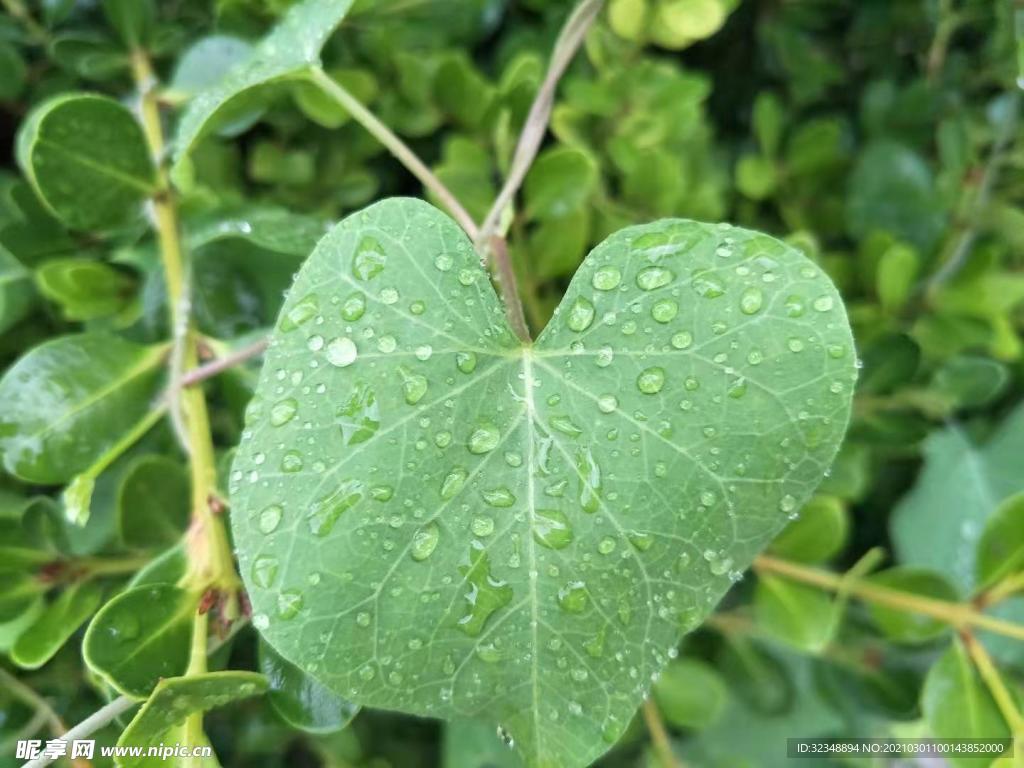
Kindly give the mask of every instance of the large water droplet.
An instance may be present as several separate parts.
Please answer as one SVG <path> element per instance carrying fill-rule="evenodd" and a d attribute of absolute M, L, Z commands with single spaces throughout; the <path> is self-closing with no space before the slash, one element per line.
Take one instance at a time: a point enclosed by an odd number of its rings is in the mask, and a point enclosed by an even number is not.
<path fill-rule="evenodd" d="M 337 367 L 345 367 L 352 364 L 356 360 L 357 354 L 357 349 L 353 341 L 347 337 L 340 337 L 332 340 L 326 347 L 326 357 L 331 364 Z"/>
<path fill-rule="evenodd" d="M 349 295 L 342 303 L 340 313 L 343 319 L 350 322 L 358 321 L 364 315 L 366 308 L 366 303 L 365 296 L 360 292 L 356 292 Z"/>
<path fill-rule="evenodd" d="M 447 500 L 452 498 L 462 490 L 468 478 L 468 472 L 464 469 L 460 467 L 456 467 L 449 472 L 445 477 L 442 482 L 440 493 L 442 499 Z"/>
<path fill-rule="evenodd" d="M 456 365 L 459 371 L 466 374 L 472 374 L 477 365 L 477 356 L 474 352 L 468 351 L 460 351 L 456 353 Z"/>
<path fill-rule="evenodd" d="M 583 297 L 578 297 L 569 308 L 567 320 L 567 325 L 569 329 L 577 332 L 581 332 L 587 329 L 593 322 L 595 311 L 593 304 L 587 299 Z"/>
<path fill-rule="evenodd" d="M 459 567 L 469 591 L 464 594 L 465 604 L 465 613 L 457 622 L 458 628 L 471 637 L 479 637 L 491 615 L 511 601 L 514 592 L 507 583 L 492 577 L 488 555 L 482 544 L 475 542 L 471 546 L 468 564 Z"/>
<path fill-rule="evenodd" d="M 428 383 L 427 378 L 419 374 L 414 374 L 401 365 L 397 370 L 402 378 L 402 385 L 405 402 L 410 405 L 414 405 L 418 403 L 426 393 L 428 388 Z"/>
<path fill-rule="evenodd" d="M 533 533 L 535 540 L 543 546 L 553 549 L 563 549 L 573 541 L 573 533 L 567 517 L 560 511 L 555 509 L 538 509 L 535 514 Z"/>
<path fill-rule="evenodd" d="M 264 555 L 254 559 L 251 571 L 251 576 L 254 583 L 258 586 L 265 589 L 272 587 L 276 580 L 277 575 L 279 571 L 279 563 L 277 558 L 272 556 Z"/>
<path fill-rule="evenodd" d="M 669 323 L 677 316 L 679 308 L 677 302 L 671 299 L 663 299 L 654 303 L 651 309 L 651 315 L 654 320 L 661 323 Z"/>
<path fill-rule="evenodd" d="M 270 422 L 272 426 L 281 426 L 287 423 L 293 419 L 298 409 L 298 402 L 293 398 L 286 398 L 274 404 L 270 411 Z"/>
<path fill-rule="evenodd" d="M 592 284 L 595 289 L 606 291 L 615 289 L 621 283 L 621 272 L 615 265 L 605 265 L 597 269 L 592 278 Z"/>
<path fill-rule="evenodd" d="M 276 530 L 281 521 L 283 513 L 283 509 L 280 505 L 274 504 L 267 507 L 260 512 L 258 523 L 259 530 L 264 534 L 268 534 Z"/>
<path fill-rule="evenodd" d="M 578 614 L 584 612 L 588 603 L 588 597 L 585 584 L 581 581 L 572 581 L 558 591 L 558 601 L 561 608 L 568 613 Z"/>
<path fill-rule="evenodd" d="M 314 317 L 319 311 L 319 301 L 316 294 L 309 294 L 294 305 L 288 310 L 281 322 L 281 330 L 286 332 L 293 330 Z"/>
<path fill-rule="evenodd" d="M 743 313 L 749 315 L 753 315 L 760 311 L 763 304 L 763 292 L 758 287 L 749 287 L 741 294 L 740 301 L 740 308 Z"/>
<path fill-rule="evenodd" d="M 656 266 L 651 266 L 643 269 L 637 274 L 636 281 L 637 285 L 643 290 L 648 291 L 654 290 L 668 285 L 674 278 L 674 274 L 667 268 Z"/>
<path fill-rule="evenodd" d="M 663 368 L 659 367 L 651 367 L 642 371 L 637 378 L 637 387 L 642 393 L 649 394 L 655 394 L 661 391 L 665 382 L 665 372 Z"/>
<path fill-rule="evenodd" d="M 481 492 L 485 502 L 492 507 L 505 508 L 513 506 L 516 500 L 512 492 L 505 486 L 501 486 L 491 489 L 486 489 Z"/>
<path fill-rule="evenodd" d="M 308 524 L 311 532 L 318 537 L 323 537 L 329 534 L 342 514 L 355 506 L 363 497 L 363 483 L 357 480 L 348 480 L 340 483 L 336 490 L 325 497 L 313 503 L 308 514 Z"/>
<path fill-rule="evenodd" d="M 420 562 L 426 560 L 435 550 L 439 540 L 440 533 L 438 525 L 432 521 L 418 530 L 414 533 L 410 550 L 410 554 L 413 560 Z"/>
<path fill-rule="evenodd" d="M 494 449 L 498 444 L 500 440 L 500 432 L 494 424 L 486 422 L 477 426 L 470 435 L 467 442 L 467 447 L 470 452 L 474 454 L 482 454 L 487 453 Z"/>
<path fill-rule="evenodd" d="M 352 273 L 359 280 L 366 281 L 378 276 L 384 269 L 386 262 L 386 255 L 382 246 L 375 238 L 365 236 L 360 240 L 352 261 Z"/>

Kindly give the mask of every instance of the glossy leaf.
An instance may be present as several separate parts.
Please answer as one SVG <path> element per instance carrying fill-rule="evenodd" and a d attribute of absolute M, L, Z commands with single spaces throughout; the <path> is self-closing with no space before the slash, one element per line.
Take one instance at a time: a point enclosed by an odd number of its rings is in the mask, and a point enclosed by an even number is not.
<path fill-rule="evenodd" d="M 1008 385 L 1010 377 L 1006 366 L 998 361 L 978 356 L 959 356 L 949 360 L 937 370 L 930 385 L 936 392 L 949 398 L 955 406 L 971 408 L 986 405 L 1001 395 Z"/>
<path fill-rule="evenodd" d="M 62 483 L 91 466 L 98 458 L 113 447 L 151 408 L 159 386 L 164 347 L 144 347 L 111 335 L 89 333 L 55 338 L 31 350 L 6 371 L 0 382 L 0 401 L 6 405 L 0 415 L 0 450 L 6 470 L 27 481 L 44 484 Z"/>
<path fill-rule="evenodd" d="M 1024 489 L 1024 475 L 1020 470 L 1020 458 L 1024 453 L 1024 407 L 1018 407 L 1004 422 L 1000 429 L 985 443 L 976 443 L 959 426 L 953 425 L 931 435 L 924 446 L 925 465 L 914 488 L 901 500 L 890 519 L 891 533 L 899 561 L 903 564 L 923 567 L 945 574 L 963 591 L 970 591 L 975 584 L 976 550 L 986 521 L 1005 497 Z"/>
<path fill-rule="evenodd" d="M 870 603 L 867 610 L 886 637 L 898 642 L 917 643 L 930 640 L 949 630 L 948 623 L 910 611 Z M 896 567 L 870 575 L 865 581 L 908 594 L 952 602 L 960 601 L 960 596 L 955 588 L 938 573 L 919 568 Z"/>
<path fill-rule="evenodd" d="M 87 259 L 63 259 L 46 262 L 36 270 L 36 280 L 40 293 L 46 298 L 59 304 L 66 319 L 74 321 L 85 321 L 113 314 L 122 309 L 130 298 L 134 282 L 124 273 L 104 263 Z"/>
<path fill-rule="evenodd" d="M 123 768 L 137 766 L 141 768 L 152 764 L 154 758 L 145 756 L 146 748 L 164 743 L 173 744 L 177 739 L 163 739 L 164 735 L 182 723 L 191 715 L 224 706 L 230 703 L 264 693 L 267 688 L 267 680 L 260 674 L 242 671 L 223 671 L 164 679 L 159 682 L 146 702 L 118 738 L 118 746 L 143 747 L 143 755 L 135 757 L 120 756 L 114 762 Z"/>
<path fill-rule="evenodd" d="M 178 542 L 184 532 L 190 516 L 190 484 L 188 475 L 181 463 L 159 455 L 146 455 L 136 460 L 126 472 L 118 490 L 117 503 L 118 526 L 122 540 L 127 546 L 142 548 L 165 546 Z"/>
<path fill-rule="evenodd" d="M 252 53 L 252 45 L 242 39 L 225 35 L 213 35 L 198 40 L 181 55 L 171 81 L 171 88 L 182 93 L 194 94 L 215 86 L 230 72 L 232 68 L 248 59 Z"/>
<path fill-rule="evenodd" d="M 249 57 L 234 67 L 214 86 L 202 92 L 191 102 L 180 122 L 176 144 L 175 162 L 178 166 L 202 135 L 244 114 L 260 103 L 268 86 L 301 79 L 314 67 L 319 66 L 321 49 L 352 6 L 352 0 L 305 0 L 292 7 L 271 33 L 257 45 Z"/>
<path fill-rule="evenodd" d="M 778 577 L 762 574 L 758 578 L 755 594 L 754 608 L 758 626 L 771 635 L 801 650 L 814 653 L 822 651 L 833 637 L 837 623 L 837 613 L 831 597 L 820 589 L 797 583 Z"/>
<path fill-rule="evenodd" d="M 442 753 L 442 768 L 522 768 L 522 761 L 509 745 L 501 739 L 492 724 L 466 719 L 449 723 L 445 726 Z"/>
<path fill-rule="evenodd" d="M 992 584 L 1015 573 L 1024 571 L 1024 493 L 1019 493 L 1002 502 L 986 523 L 978 544 L 976 564 L 978 585 L 985 586 Z"/>
<path fill-rule="evenodd" d="M 282 657 L 262 640 L 259 645 L 259 667 L 269 685 L 268 701 L 280 717 L 291 726 L 313 733 L 325 733 L 339 730 L 347 725 L 359 711 L 359 707 L 341 697 Z"/>
<path fill-rule="evenodd" d="M 87 582 L 68 586 L 54 601 L 50 603 L 36 619 L 18 638 L 11 649 L 11 659 L 21 667 L 35 669 L 46 663 L 68 640 L 99 606 L 103 594 L 100 586 Z"/>
<path fill-rule="evenodd" d="M 705 662 L 695 659 L 680 659 L 669 663 L 653 687 L 653 696 L 662 715 L 667 722 L 679 728 L 692 729 L 702 729 L 713 725 L 722 715 L 728 702 L 729 693 L 723 681 L 715 669 Z"/>
<path fill-rule="evenodd" d="M 83 655 L 88 665 L 121 693 L 139 698 L 146 698 L 161 679 L 183 674 L 187 666 L 192 629 L 192 622 L 197 603 L 196 597 L 172 584 L 157 584 L 133 588 L 121 593 L 105 604 L 89 625 L 83 643 Z"/>
<path fill-rule="evenodd" d="M 929 670 L 921 694 L 921 708 L 932 735 L 937 738 L 966 739 L 1006 738 L 1010 735 L 996 705 L 984 683 L 973 666 L 967 651 L 959 640 L 954 640 L 950 648 Z M 976 759 L 952 757 L 950 761 L 954 766 L 970 766 L 977 763 Z"/>
<path fill-rule="evenodd" d="M 740 229 L 670 220 L 618 232 L 593 251 L 578 271 L 555 317 L 531 348 L 517 343 L 472 246 L 452 221 L 423 202 L 388 200 L 344 220 L 322 240 L 297 277 L 274 334 L 231 476 L 233 530 L 258 629 L 284 657 L 356 703 L 440 717 L 471 716 L 503 726 L 531 765 L 584 765 L 616 740 L 682 632 L 694 628 L 821 480 L 846 425 L 854 376 L 852 343 L 841 303 L 827 278 L 798 252 L 768 237 Z M 611 693 L 598 703 L 587 693 L 597 684 Z"/>
<path fill-rule="evenodd" d="M 810 563 L 826 561 L 839 552 L 846 542 L 849 526 L 849 518 L 846 508 L 840 500 L 830 496 L 817 495 L 801 508 L 799 517 L 787 526 L 771 544 L 770 551 L 787 559 Z"/>
<path fill-rule="evenodd" d="M 22 319 L 27 313 L 31 305 L 33 297 L 31 274 L 12 256 L 0 245 L 0 334 Z"/>
<path fill-rule="evenodd" d="M 581 207 L 594 189 L 597 182 L 597 168 L 593 159 L 581 150 L 569 147 L 557 147 L 540 154 L 525 179 L 524 190 L 527 215 L 538 218 L 561 218 L 573 213 Z"/>
<path fill-rule="evenodd" d="M 17 143 L 17 159 L 40 198 L 53 214 L 73 229 L 93 230 L 108 229 L 125 223 L 137 214 L 141 203 L 155 192 L 155 171 L 141 127 L 133 115 L 125 106 L 107 97 L 85 94 L 64 94 L 39 105 L 20 128 Z"/>

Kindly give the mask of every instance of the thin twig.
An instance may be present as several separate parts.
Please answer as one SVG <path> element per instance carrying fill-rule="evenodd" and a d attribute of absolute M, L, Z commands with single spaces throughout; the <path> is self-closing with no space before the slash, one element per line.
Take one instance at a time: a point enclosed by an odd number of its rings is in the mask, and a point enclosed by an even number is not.
<path fill-rule="evenodd" d="M 502 237 L 495 235 L 491 240 L 491 252 L 495 254 L 496 281 L 501 292 L 511 326 L 520 339 L 526 342 L 530 342 L 530 333 L 525 319 L 523 307 L 520 297 L 515 273 L 508 254 L 507 245 Z"/>
<path fill-rule="evenodd" d="M 762 554 L 754 560 L 755 570 L 776 574 L 803 583 L 834 592 L 844 590 L 850 595 L 866 601 L 935 618 L 959 629 L 974 627 L 1024 641 L 1024 626 L 979 612 L 970 603 L 960 603 L 924 597 L 888 587 L 767 556 Z"/>
<path fill-rule="evenodd" d="M 927 292 L 932 292 L 958 273 L 970 255 L 979 233 L 980 220 L 988 206 L 1004 157 L 1005 152 L 1016 135 L 1020 105 L 1020 95 L 1015 89 L 1010 94 L 1010 105 L 1011 115 L 996 137 L 992 145 L 975 198 L 972 204 L 967 225 L 962 231 L 950 255 L 927 283 Z"/>
<path fill-rule="evenodd" d="M 481 252 L 491 244 L 504 211 L 514 198 L 535 158 L 546 131 L 558 83 L 581 45 L 589 28 L 603 5 L 603 0 L 581 0 L 570 15 L 562 29 L 554 48 L 548 70 L 532 104 L 517 144 L 506 180 L 490 209 L 475 239 Z"/>
<path fill-rule="evenodd" d="M 140 703 L 139 701 L 127 696 L 120 696 L 95 712 L 76 726 L 59 737 L 69 743 L 86 737 L 104 727 L 122 714 Z M 42 768 L 54 762 L 56 758 L 41 756 L 23 764 L 22 768 Z"/>
<path fill-rule="evenodd" d="M 181 376 L 180 385 L 184 387 L 192 386 L 200 382 L 218 375 L 223 372 L 262 354 L 267 348 L 269 340 L 264 338 L 221 357 L 192 369 Z"/>
<path fill-rule="evenodd" d="M 470 215 L 450 191 L 403 141 L 346 89 L 325 73 L 320 67 L 312 69 L 311 76 L 313 82 L 317 84 L 383 145 L 426 187 L 437 197 L 466 232 L 472 240 L 476 240 L 478 236 L 478 227 Z"/>
<path fill-rule="evenodd" d="M 985 648 L 970 631 L 961 632 L 961 638 L 974 664 L 994 699 L 1003 717 L 1006 721 L 1014 737 L 1024 736 L 1024 718 L 1017 707 L 1013 696 L 1007 688 L 995 664 Z"/>
<path fill-rule="evenodd" d="M 67 729 L 61 719 L 46 700 L 30 687 L 26 685 L 4 669 L 0 668 L 0 679 L 10 693 L 32 707 L 45 718 L 46 723 L 55 737 Z"/>
<path fill-rule="evenodd" d="M 663 768 L 682 768 L 674 753 L 664 724 L 656 704 L 652 699 L 646 699 L 642 706 L 643 716 L 659 761 Z"/>

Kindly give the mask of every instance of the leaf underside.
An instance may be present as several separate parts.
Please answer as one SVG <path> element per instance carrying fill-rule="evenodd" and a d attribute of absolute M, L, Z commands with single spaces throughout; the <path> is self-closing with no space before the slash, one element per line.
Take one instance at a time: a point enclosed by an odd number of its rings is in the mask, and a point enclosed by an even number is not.
<path fill-rule="evenodd" d="M 423 202 L 393 198 L 345 219 L 322 240 L 296 279 L 273 337 L 231 477 L 233 529 L 257 627 L 282 655 L 345 697 L 361 704 L 450 719 L 474 717 L 503 727 L 530 766 L 587 765 L 615 742 L 685 631 L 697 627 L 760 550 L 808 498 L 830 465 L 848 420 L 855 371 L 852 339 L 841 301 L 827 277 L 799 252 L 771 237 L 727 226 L 672 219 L 622 230 L 597 247 L 578 270 L 555 317 L 532 347 L 523 347 L 509 330 L 499 301 L 467 238 L 449 218 Z"/>

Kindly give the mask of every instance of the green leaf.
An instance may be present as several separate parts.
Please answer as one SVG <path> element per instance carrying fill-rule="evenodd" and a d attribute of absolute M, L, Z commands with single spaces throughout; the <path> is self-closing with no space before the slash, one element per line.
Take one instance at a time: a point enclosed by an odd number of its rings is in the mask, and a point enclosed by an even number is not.
<path fill-rule="evenodd" d="M 17 639 L 11 650 L 11 660 L 22 667 L 32 669 L 42 666 L 60 649 L 99 606 L 102 596 L 102 589 L 94 583 L 85 582 L 71 585 L 60 594 Z"/>
<path fill-rule="evenodd" d="M 61 305 L 64 317 L 73 321 L 86 321 L 113 314 L 122 309 L 130 298 L 135 283 L 123 272 L 105 263 L 87 259 L 76 258 L 48 261 L 36 270 L 36 282 L 40 292 L 43 296 Z"/>
<path fill-rule="evenodd" d="M 895 142 L 883 141 L 870 145 L 861 155 L 850 177 L 846 209 L 847 228 L 854 237 L 862 238 L 876 231 L 888 232 L 924 251 L 931 249 L 945 229 L 947 217 L 944 202 L 935 188 L 931 172 L 923 159 L 912 150 Z"/>
<path fill-rule="evenodd" d="M 752 113 L 753 128 L 762 153 L 772 159 L 777 155 L 787 120 L 785 109 L 778 96 L 770 91 L 761 91 L 754 102 Z"/>
<path fill-rule="evenodd" d="M 165 734 L 184 722 L 190 715 L 214 709 L 245 698 L 263 694 L 267 689 L 267 680 L 261 675 L 253 672 L 237 671 L 223 671 L 160 680 L 148 699 L 122 733 L 117 746 L 141 747 L 144 755 L 132 757 L 124 756 L 115 758 L 116 765 L 126 768 L 137 766 L 143 768 L 152 764 L 155 759 L 145 756 L 146 748 L 179 740 L 163 738 Z"/>
<path fill-rule="evenodd" d="M 530 348 L 517 343 L 469 240 L 448 217 L 420 201 L 397 199 L 380 203 L 346 219 L 322 240 L 295 280 L 275 331 L 230 478 L 234 537 L 254 611 L 254 624 L 284 657 L 355 703 L 444 718 L 470 716 L 503 726 L 531 765 L 584 765 L 616 741 L 682 632 L 694 628 L 821 480 L 846 426 L 855 371 L 852 341 L 841 303 L 827 278 L 800 253 L 769 237 L 737 228 L 670 220 L 620 231 L 591 252 L 577 273 L 553 321 Z M 598 702 L 589 694 L 597 684 L 611 693 Z M 804 341 L 796 353 L 786 343 L 796 335 Z"/>
<path fill-rule="evenodd" d="M 728 702 L 728 689 L 714 667 L 700 660 L 683 658 L 672 662 L 664 670 L 653 687 L 653 695 L 660 711 L 667 722 L 680 728 L 699 730 L 711 726 L 720 719 Z"/>
<path fill-rule="evenodd" d="M 801 562 L 814 563 L 827 561 L 839 552 L 845 544 L 849 528 L 849 518 L 846 508 L 839 499 L 830 496 L 816 495 L 800 511 L 799 518 L 786 527 L 772 543 L 770 547 L 772 552 L 784 558 Z"/>
<path fill-rule="evenodd" d="M 31 273 L 27 270 L 0 245 L 0 334 L 22 319 L 29 311 L 33 298 Z"/>
<path fill-rule="evenodd" d="M 186 94 L 195 94 L 218 84 L 232 68 L 249 58 L 252 54 L 253 46 L 244 40 L 226 35 L 212 35 L 200 39 L 190 46 L 182 55 L 178 62 L 171 80 L 171 89 Z"/>
<path fill-rule="evenodd" d="M 962 591 L 971 592 L 975 585 L 976 553 L 979 540 L 986 521 L 1002 501 L 1012 494 L 1024 489 L 1024 477 L 1020 470 L 1020 458 L 1024 453 L 1024 407 L 1018 407 L 985 444 L 977 444 L 957 425 L 932 433 L 924 445 L 924 467 L 913 489 L 898 504 L 890 519 L 891 534 L 899 562 L 936 571 L 945 575 Z"/>
<path fill-rule="evenodd" d="M 1024 571 L 1024 493 L 1019 493 L 1002 502 L 987 521 L 978 543 L 976 562 L 978 584 L 984 587 L 992 584 L 1017 572 Z"/>
<path fill-rule="evenodd" d="M 948 623 L 913 612 L 870 603 L 867 611 L 886 637 L 896 642 L 907 643 L 918 643 L 928 641 L 949 630 Z M 896 567 L 867 576 L 867 582 L 913 595 L 958 603 L 960 597 L 956 589 L 938 573 L 920 568 L 910 567 Z"/>
<path fill-rule="evenodd" d="M 165 350 L 162 346 L 144 347 L 107 334 L 88 333 L 55 338 L 31 350 L 6 371 L 0 382 L 0 401 L 6 406 L 0 416 L 0 451 L 7 471 L 29 482 L 52 484 L 66 482 L 90 466 L 121 439 L 151 409 L 160 381 L 160 366 Z"/>
<path fill-rule="evenodd" d="M 188 661 L 193 619 L 197 604 L 196 596 L 170 584 L 156 584 L 132 588 L 119 594 L 103 606 L 90 623 L 83 642 L 83 655 L 87 664 L 121 693 L 138 698 L 146 698 L 161 679 L 184 674 Z"/>
<path fill-rule="evenodd" d="M 179 125 L 175 153 L 175 176 L 179 173 L 182 162 L 202 135 L 235 119 L 262 104 L 269 86 L 303 79 L 312 69 L 319 66 L 321 49 L 345 16 L 352 4 L 352 0 L 305 0 L 290 8 L 286 15 L 270 34 L 257 45 L 249 57 L 234 67 L 214 86 L 198 95 L 190 104 Z"/>
<path fill-rule="evenodd" d="M 544 219 L 561 218 L 578 210 L 592 193 L 597 183 L 597 166 L 589 154 L 573 147 L 556 147 L 540 154 L 527 175 L 523 186 L 527 216 Z"/>
<path fill-rule="evenodd" d="M 190 517 L 190 484 L 188 475 L 181 463 L 160 455 L 146 455 L 138 458 L 125 473 L 117 493 L 117 517 L 121 540 L 129 547 L 145 548 L 170 546 L 181 539 Z"/>
<path fill-rule="evenodd" d="M 737 164 L 735 172 L 735 178 L 737 189 L 746 196 L 754 200 L 762 200 L 768 197 L 774 192 L 777 179 L 774 163 L 768 158 L 755 154 L 747 154 L 740 158 Z"/>
<path fill-rule="evenodd" d="M 186 572 L 187 566 L 187 558 L 183 545 L 179 543 L 156 556 L 134 574 L 128 585 L 129 588 L 159 584 L 175 585 L 182 579 Z"/>
<path fill-rule="evenodd" d="M 359 706 L 344 699 L 282 657 L 262 639 L 259 644 L 259 667 L 269 683 L 268 701 L 280 717 L 291 726 L 313 733 L 327 733 L 343 729 L 359 711 Z"/>
<path fill-rule="evenodd" d="M 118 34 L 126 48 L 131 49 L 142 47 L 147 43 L 152 32 L 156 15 L 153 0 L 103 0 L 103 9 L 108 22 Z"/>
<path fill-rule="evenodd" d="M 460 719 L 447 724 L 444 730 L 444 737 L 442 753 L 442 768 L 521 768 L 522 762 L 516 753 L 498 736 L 493 725 L 469 719 Z"/>
<path fill-rule="evenodd" d="M 877 266 L 876 289 L 882 307 L 891 311 L 900 309 L 910 297 L 916 280 L 919 267 L 919 257 L 914 249 L 902 244 L 894 244 L 883 253 Z"/>
<path fill-rule="evenodd" d="M 966 355 L 952 358 L 944 363 L 934 374 L 930 388 L 937 393 L 948 397 L 957 407 L 968 408 L 983 406 L 991 402 L 1002 394 L 1009 382 L 1010 376 L 1006 366 L 998 361 L 983 357 Z"/>
<path fill-rule="evenodd" d="M 773 636 L 801 650 L 813 653 L 821 652 L 832 639 L 837 625 L 836 611 L 830 596 L 819 589 L 766 574 L 758 575 L 754 604 L 758 626 Z"/>
<path fill-rule="evenodd" d="M 1006 738 L 1010 735 L 994 700 L 972 665 L 968 652 L 959 640 L 955 639 L 950 648 L 929 670 L 921 694 L 921 708 L 932 735 L 937 738 L 962 739 L 983 739 Z M 950 762 L 957 767 L 977 765 L 977 759 L 951 757 Z"/>
<path fill-rule="evenodd" d="M 21 56 L 13 46 L 6 42 L 0 42 L 0 101 L 13 101 L 17 99 L 25 85 L 27 74 L 27 67 Z"/>
<path fill-rule="evenodd" d="M 60 220 L 72 229 L 93 230 L 110 229 L 126 223 L 138 214 L 142 202 L 155 192 L 155 171 L 141 127 L 128 109 L 112 99 L 103 96 L 71 93 L 55 97 L 35 108 L 19 130 L 17 141 L 17 159 L 43 203 Z"/>

